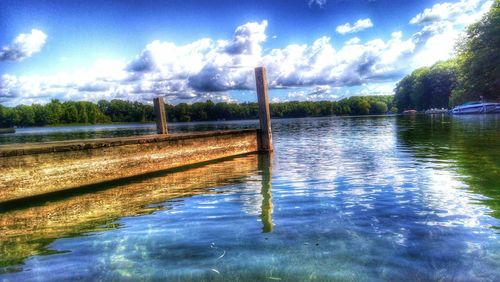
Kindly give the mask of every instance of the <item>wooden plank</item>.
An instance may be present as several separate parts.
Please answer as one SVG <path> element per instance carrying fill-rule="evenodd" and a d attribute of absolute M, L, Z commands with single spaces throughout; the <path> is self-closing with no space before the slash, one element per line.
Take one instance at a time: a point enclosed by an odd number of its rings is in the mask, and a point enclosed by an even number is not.
<path fill-rule="evenodd" d="M 133 177 L 144 175 L 156 172 L 243 154 L 253 153 L 258 151 L 257 135 L 259 130 L 249 130 L 220 131 L 189 134 L 156 135 L 127 137 L 122 142 L 110 137 L 109 143 L 103 139 L 86 143 L 86 140 L 45 144 L 47 147 L 22 148 L 23 155 L 0 155 L 0 206 L 5 202 L 103 183 Z"/>

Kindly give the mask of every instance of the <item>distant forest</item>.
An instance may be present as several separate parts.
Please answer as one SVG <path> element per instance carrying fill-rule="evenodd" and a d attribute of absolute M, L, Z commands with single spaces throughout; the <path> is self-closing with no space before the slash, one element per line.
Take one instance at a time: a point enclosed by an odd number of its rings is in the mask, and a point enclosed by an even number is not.
<path fill-rule="evenodd" d="M 395 91 L 394 104 L 401 111 L 408 109 L 424 110 L 432 108 L 448 108 L 469 101 L 478 101 L 482 96 L 485 100 L 500 101 L 500 0 L 495 0 L 489 12 L 478 22 L 469 26 L 464 37 L 458 44 L 456 56 L 448 61 L 439 62 L 430 67 L 423 67 L 416 70 L 401 80 L 397 85 Z"/>
<path fill-rule="evenodd" d="M 99 124 L 117 122 L 149 122 L 154 121 L 153 105 L 121 100 L 114 100 L 110 101 L 102 100 L 97 103 L 82 101 L 72 101 L 62 102 L 53 99 L 50 103 L 44 105 L 34 104 L 30 106 L 22 105 L 11 108 L 0 106 L 0 127 L 7 127 L 16 126 L 20 127 L 73 124 Z M 392 106 L 393 96 L 355 96 L 338 101 L 296 102 L 270 103 L 271 116 L 275 118 L 316 117 L 339 115 L 355 115 L 384 114 L 390 111 L 397 113 L 397 109 Z M 209 101 L 190 104 L 182 103 L 175 105 L 165 104 L 169 122 L 207 121 L 251 119 L 258 119 L 258 103 L 215 103 Z"/>

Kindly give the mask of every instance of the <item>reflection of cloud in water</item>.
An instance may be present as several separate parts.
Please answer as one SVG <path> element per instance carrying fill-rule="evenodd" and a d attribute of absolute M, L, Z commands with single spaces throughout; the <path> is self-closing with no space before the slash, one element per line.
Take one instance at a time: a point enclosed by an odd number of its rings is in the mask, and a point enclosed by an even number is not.
<path fill-rule="evenodd" d="M 250 215 L 258 215 L 262 213 L 261 208 L 263 197 L 261 194 L 262 184 L 261 176 L 257 175 L 258 176 L 252 176 L 241 186 L 241 190 L 237 192 L 242 204 L 242 210 L 246 213 Z"/>
<path fill-rule="evenodd" d="M 338 222 L 355 242 L 357 237 L 364 243 L 358 243 L 369 249 L 377 250 L 376 244 L 393 244 L 407 248 L 413 249 L 434 247 L 438 239 L 454 243 L 454 249 L 443 253 L 443 263 L 452 256 L 462 256 L 467 253 L 484 254 L 486 247 L 476 242 L 483 239 L 471 237 L 480 234 L 493 236 L 488 229 L 494 221 L 487 214 L 490 209 L 476 203 L 482 197 L 467 190 L 468 186 L 463 181 L 464 177 L 456 172 L 453 160 L 445 159 L 437 160 L 435 155 L 415 156 L 414 152 L 398 140 L 397 130 L 402 130 L 397 127 L 393 119 L 381 119 L 345 118 L 326 121 L 328 130 L 323 130 L 319 120 L 304 121 L 302 126 L 295 125 L 288 128 L 291 132 L 283 137 L 287 140 L 277 140 L 289 146 L 278 146 L 281 150 L 277 156 L 276 172 L 274 177 L 273 194 L 281 199 L 291 198 L 287 204 L 293 204 L 300 210 L 314 210 L 326 206 L 337 209 L 336 214 Z M 311 202 L 302 202 L 302 198 L 317 198 L 317 207 L 310 207 Z M 488 254 L 484 261 L 491 261 L 494 257 L 494 252 Z M 436 256 L 429 249 L 422 254 Z M 381 239 L 376 239 L 366 234 L 374 234 Z M 466 241 L 455 236 L 467 236 Z M 337 221 L 329 218 L 330 224 Z M 425 144 L 421 146 L 432 146 L 432 144 Z M 482 271 L 476 268 L 476 272 Z"/>
<path fill-rule="evenodd" d="M 456 152 L 464 148 L 452 146 L 465 139 L 460 134 L 454 141 L 426 131 L 419 133 L 418 126 L 428 129 L 429 124 L 399 124 L 402 118 L 366 118 L 349 118 L 282 120 L 274 122 L 275 150 L 272 177 L 262 169 L 255 170 L 256 159 L 251 170 L 236 184 L 230 178 L 221 178 L 226 185 L 175 202 L 169 201 L 169 208 L 146 216 L 121 218 L 121 228 L 76 238 L 55 241 L 50 248 L 72 252 L 59 255 L 28 260 L 26 264 L 34 275 L 47 273 L 47 265 L 65 267 L 64 261 L 77 262 L 92 274 L 102 275 L 100 280 L 126 280 L 134 275 L 143 275 L 154 280 L 264 280 L 271 275 L 284 281 L 305 280 L 315 277 L 320 281 L 351 280 L 404 280 L 409 278 L 420 281 L 451 280 L 476 281 L 497 281 L 500 258 L 498 232 L 490 226 L 498 226 L 498 219 L 490 216 L 481 196 L 483 190 L 474 190 L 470 182 L 471 172 L 457 169 L 459 160 L 440 151 Z M 460 128 L 453 133 L 443 131 L 444 136 L 466 132 Z M 402 141 L 401 132 L 412 133 Z M 230 164 L 228 170 L 245 168 Z M 213 178 L 209 170 L 200 174 Z M 475 179 L 482 179 L 483 174 L 474 174 Z M 415 134 L 426 136 L 420 141 Z"/>
<path fill-rule="evenodd" d="M 480 219 L 490 210 L 485 207 L 472 202 L 471 198 L 481 197 L 478 195 L 472 195 L 464 189 L 468 186 L 458 180 L 458 176 L 449 171 L 443 170 L 427 169 L 425 177 L 428 179 L 423 179 L 426 188 L 422 192 L 423 201 L 427 207 L 431 209 L 434 214 L 438 216 L 440 220 L 432 220 L 422 223 L 430 225 L 437 225 L 451 227 L 460 225 L 471 228 L 480 226 Z"/>
<path fill-rule="evenodd" d="M 479 224 L 477 217 L 484 214 L 485 208 L 471 202 L 471 195 L 464 189 L 466 185 L 461 181 L 460 176 L 453 172 L 450 166 L 453 162 L 413 159 L 408 151 L 400 147 L 397 140 L 395 123 L 391 119 L 376 120 L 364 120 L 346 119 L 341 121 L 345 126 L 329 126 L 330 130 L 316 131 L 314 135 L 303 131 L 286 137 L 298 139 L 293 146 L 287 147 L 277 157 L 277 165 L 279 172 L 275 177 L 274 194 L 279 193 L 281 197 L 293 196 L 332 197 L 341 197 L 347 208 L 361 207 L 365 210 L 377 208 L 380 204 L 381 197 L 390 197 L 394 203 L 403 206 L 423 206 L 425 211 L 419 212 L 422 216 L 429 213 L 448 218 L 439 222 L 429 221 L 425 224 L 455 225 L 460 223 L 470 227 Z M 287 190 L 278 189 L 282 186 L 286 186 Z"/>

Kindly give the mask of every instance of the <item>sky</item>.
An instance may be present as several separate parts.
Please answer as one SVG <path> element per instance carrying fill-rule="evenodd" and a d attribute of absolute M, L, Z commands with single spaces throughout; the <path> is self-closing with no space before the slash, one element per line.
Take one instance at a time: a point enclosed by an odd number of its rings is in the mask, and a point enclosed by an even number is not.
<path fill-rule="evenodd" d="M 7 106 L 48 102 L 52 99 L 97 101 L 101 99 L 123 99 L 150 103 L 153 97 L 162 96 L 170 103 L 190 103 L 204 100 L 235 102 L 256 101 L 255 82 L 253 68 L 264 65 L 267 70 L 271 101 L 336 100 L 354 95 L 392 95 L 396 82 L 416 68 L 429 65 L 453 57 L 455 44 L 467 26 L 480 19 L 492 4 L 492 0 L 264 0 L 248 1 L 226 0 L 124 0 L 120 1 L 98 0 L 0 0 L 0 104 Z"/>

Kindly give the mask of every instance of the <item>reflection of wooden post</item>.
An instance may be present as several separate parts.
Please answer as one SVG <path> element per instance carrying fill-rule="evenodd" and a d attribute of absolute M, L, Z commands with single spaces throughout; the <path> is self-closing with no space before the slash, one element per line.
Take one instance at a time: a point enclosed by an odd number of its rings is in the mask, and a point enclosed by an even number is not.
<path fill-rule="evenodd" d="M 157 133 L 160 134 L 168 134 L 167 121 L 164 102 L 163 97 L 157 97 L 153 99 L 154 105 L 154 110 L 156 118 Z"/>
<path fill-rule="evenodd" d="M 272 138 L 271 126 L 270 111 L 268 97 L 268 90 L 266 70 L 265 67 L 256 67 L 255 72 L 256 86 L 258 98 L 259 114 L 260 125 L 259 148 L 260 151 L 269 152 L 273 151 Z"/>
<path fill-rule="evenodd" d="M 260 217 L 263 225 L 262 231 L 265 233 L 272 232 L 273 230 L 272 214 L 273 212 L 272 193 L 271 189 L 272 189 L 271 181 L 272 177 L 271 173 L 272 169 L 272 164 L 271 162 L 272 154 L 260 154 L 258 157 L 258 168 L 262 178 L 261 187 L 261 194 L 263 197 L 261 208 L 261 213 Z"/>

